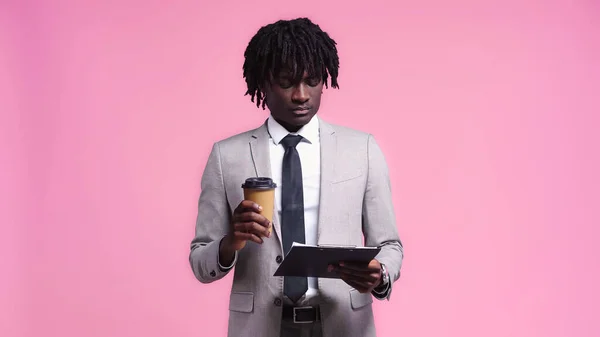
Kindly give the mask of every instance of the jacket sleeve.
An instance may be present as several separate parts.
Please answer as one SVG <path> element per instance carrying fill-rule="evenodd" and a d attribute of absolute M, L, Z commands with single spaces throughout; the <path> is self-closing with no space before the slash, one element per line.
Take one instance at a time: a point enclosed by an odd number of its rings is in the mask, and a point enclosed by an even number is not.
<path fill-rule="evenodd" d="M 227 199 L 223 178 L 221 158 L 218 143 L 215 143 L 208 158 L 201 180 L 201 190 L 198 203 L 198 208 L 195 229 L 195 235 L 191 243 L 191 248 L 189 259 L 193 273 L 198 280 L 203 283 L 210 283 L 220 279 L 227 275 L 237 260 L 237 252 L 233 264 L 224 268 L 218 262 L 220 241 L 227 234 L 230 224 L 231 212 Z"/>
<path fill-rule="evenodd" d="M 397 230 L 388 166 L 381 149 L 371 134 L 368 138 L 368 175 L 363 204 L 363 229 L 366 246 L 378 246 L 382 249 L 375 259 L 386 266 L 389 276 L 389 283 L 383 293 L 373 292 L 374 296 L 379 299 L 389 299 L 392 291 L 392 285 L 400 276 L 400 270 L 404 255 L 403 246 Z"/>

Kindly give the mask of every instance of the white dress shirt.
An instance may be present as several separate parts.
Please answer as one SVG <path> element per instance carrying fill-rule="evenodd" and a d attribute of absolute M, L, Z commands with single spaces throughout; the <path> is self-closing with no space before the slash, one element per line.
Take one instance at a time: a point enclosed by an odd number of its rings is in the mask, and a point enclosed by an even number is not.
<path fill-rule="evenodd" d="M 297 132 L 290 134 L 299 135 L 303 137 L 301 141 L 296 147 L 300 157 L 302 173 L 305 222 L 305 244 L 317 245 L 317 230 L 320 190 L 320 155 L 319 118 L 315 115 L 308 124 L 304 126 Z M 275 193 L 276 201 L 276 209 L 281 219 L 281 195 L 282 173 L 282 162 L 285 151 L 284 147 L 280 143 L 282 139 L 290 133 L 271 116 L 267 120 L 268 131 L 272 140 L 269 143 L 271 172 L 272 178 L 277 185 Z M 306 295 L 306 299 L 313 297 L 317 294 L 317 279 L 310 277 L 308 280 L 308 289 Z"/>

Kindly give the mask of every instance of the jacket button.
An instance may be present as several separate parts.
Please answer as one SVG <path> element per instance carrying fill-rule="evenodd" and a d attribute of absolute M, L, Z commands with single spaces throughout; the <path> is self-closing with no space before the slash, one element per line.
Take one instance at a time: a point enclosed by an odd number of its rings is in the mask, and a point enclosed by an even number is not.
<path fill-rule="evenodd" d="M 278 255 L 276 258 L 276 262 L 279 263 L 281 263 L 283 259 L 282 260 L 282 256 Z"/>
<path fill-rule="evenodd" d="M 210 276 L 215 277 L 216 276 L 216 272 L 214 270 L 210 272 Z"/>
<path fill-rule="evenodd" d="M 277 298 L 274 300 L 274 304 L 277 306 L 281 306 L 282 302 L 283 301 L 279 298 Z"/>

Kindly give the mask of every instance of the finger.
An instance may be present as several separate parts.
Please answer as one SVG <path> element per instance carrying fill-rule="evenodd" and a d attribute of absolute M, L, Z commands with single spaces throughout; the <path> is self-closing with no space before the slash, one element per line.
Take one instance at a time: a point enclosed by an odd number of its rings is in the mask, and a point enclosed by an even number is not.
<path fill-rule="evenodd" d="M 380 267 L 376 265 L 362 263 L 350 262 L 343 261 L 339 263 L 339 265 L 344 268 L 361 272 L 378 272 L 380 271 Z"/>
<path fill-rule="evenodd" d="M 235 210 L 234 213 L 238 214 L 242 213 L 246 211 L 254 211 L 259 212 L 262 210 L 262 206 L 259 205 L 253 201 L 249 200 L 243 200 L 238 206 Z"/>
<path fill-rule="evenodd" d="M 270 234 L 268 229 L 263 226 L 262 226 L 255 222 L 240 222 L 242 223 L 238 223 L 234 224 L 234 227 L 235 231 L 250 233 L 258 236 L 269 237 L 270 237 Z"/>
<path fill-rule="evenodd" d="M 235 239 L 242 241 L 250 241 L 254 242 L 258 244 L 262 244 L 263 242 L 262 238 L 259 237 L 251 233 L 240 232 L 236 231 L 234 234 Z"/>
<path fill-rule="evenodd" d="M 350 279 L 342 278 L 346 283 L 355 289 L 362 293 L 364 293 L 368 291 L 369 287 L 359 282 L 354 281 L 356 280 Z"/>
<path fill-rule="evenodd" d="M 338 268 L 334 268 L 340 275 L 344 275 L 352 279 L 363 282 L 375 282 L 379 279 L 379 274 L 374 273 L 360 272 L 342 267 L 336 267 Z"/>
<path fill-rule="evenodd" d="M 269 228 L 270 224 L 269 220 L 267 219 L 262 215 L 258 213 L 249 211 L 250 212 L 244 212 L 239 214 L 236 218 L 236 222 L 255 222 L 266 228 Z"/>
<path fill-rule="evenodd" d="M 352 274 L 346 273 L 341 273 L 341 272 L 337 274 L 348 279 L 365 284 L 374 285 L 377 281 L 378 280 L 370 277 L 365 277 L 361 275 Z"/>
<path fill-rule="evenodd" d="M 246 232 L 252 233 L 258 236 L 269 237 L 270 235 L 269 230 L 263 226 L 255 222 L 250 222 L 245 225 Z"/>

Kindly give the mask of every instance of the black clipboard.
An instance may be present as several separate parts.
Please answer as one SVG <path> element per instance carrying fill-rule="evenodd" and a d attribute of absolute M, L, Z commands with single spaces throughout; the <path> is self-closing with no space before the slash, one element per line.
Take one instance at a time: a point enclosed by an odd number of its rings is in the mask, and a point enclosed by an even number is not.
<path fill-rule="evenodd" d="M 330 245 L 318 246 L 299 244 L 294 242 L 290 250 L 276 271 L 274 276 L 293 276 L 308 277 L 331 278 L 341 278 L 335 271 L 328 271 L 329 264 L 336 265 L 341 261 L 363 263 L 366 265 L 381 251 L 380 247 L 337 246 Z"/>

